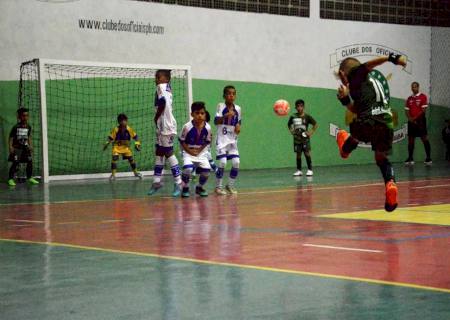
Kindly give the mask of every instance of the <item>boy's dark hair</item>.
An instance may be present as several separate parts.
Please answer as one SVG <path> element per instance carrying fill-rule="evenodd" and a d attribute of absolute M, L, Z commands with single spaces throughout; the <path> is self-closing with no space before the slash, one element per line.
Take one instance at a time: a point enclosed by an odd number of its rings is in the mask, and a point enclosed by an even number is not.
<path fill-rule="evenodd" d="M 420 84 L 416 81 L 412 82 L 411 85 L 412 85 L 416 84 L 419 88 L 420 86 Z"/>
<path fill-rule="evenodd" d="M 205 103 L 201 101 L 197 101 L 197 102 L 192 103 L 191 107 L 191 111 L 192 113 L 196 111 L 199 111 L 203 109 L 206 111 L 206 108 Z"/>
<path fill-rule="evenodd" d="M 20 107 L 17 111 L 17 115 L 20 116 L 25 113 L 29 112 L 29 109 L 28 109 L 24 107 Z"/>
<path fill-rule="evenodd" d="M 211 119 L 210 114 L 206 109 L 205 111 L 205 121 L 209 123 Z"/>
<path fill-rule="evenodd" d="M 160 69 L 158 70 L 157 70 L 155 75 L 160 74 L 162 74 L 169 82 L 171 79 L 171 70 L 167 69 Z"/>
<path fill-rule="evenodd" d="M 236 88 L 232 85 L 228 85 L 224 87 L 223 92 L 223 96 L 225 96 L 227 94 L 228 90 L 235 90 L 236 92 Z"/>
<path fill-rule="evenodd" d="M 340 63 L 339 70 L 340 70 L 344 72 L 344 74 L 348 75 L 353 68 L 357 67 L 362 64 L 361 63 L 358 59 L 350 57 L 345 59 Z"/>
<path fill-rule="evenodd" d="M 127 118 L 126 114 L 122 113 L 118 115 L 117 119 L 118 123 L 119 123 L 124 120 L 128 120 L 128 116 Z"/>
<path fill-rule="evenodd" d="M 304 106 L 305 104 L 304 100 L 300 99 L 299 99 L 295 101 L 295 105 L 296 107 L 301 104 Z"/>

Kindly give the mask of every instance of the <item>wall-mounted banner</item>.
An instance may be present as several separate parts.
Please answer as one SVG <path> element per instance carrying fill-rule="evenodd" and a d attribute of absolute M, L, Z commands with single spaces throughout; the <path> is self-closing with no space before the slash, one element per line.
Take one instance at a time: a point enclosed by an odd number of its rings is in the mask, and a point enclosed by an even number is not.
<path fill-rule="evenodd" d="M 399 129 L 395 130 L 394 131 L 393 143 L 397 143 L 403 140 L 407 137 L 407 124 L 405 123 Z M 330 123 L 329 126 L 329 132 L 330 136 L 336 137 L 337 133 L 340 129 L 336 124 Z M 358 146 L 360 147 L 369 148 L 371 147 L 371 144 L 369 143 L 360 142 Z"/>
<path fill-rule="evenodd" d="M 390 52 L 403 55 L 407 57 L 406 54 L 398 50 L 385 46 L 377 44 L 367 43 L 362 43 L 360 44 L 353 44 L 338 48 L 334 52 L 330 54 L 330 68 L 333 69 L 337 67 L 343 59 L 350 57 L 378 56 L 390 55 Z M 407 66 L 403 70 L 408 73 L 412 75 L 412 62 L 408 58 L 407 63 Z"/>

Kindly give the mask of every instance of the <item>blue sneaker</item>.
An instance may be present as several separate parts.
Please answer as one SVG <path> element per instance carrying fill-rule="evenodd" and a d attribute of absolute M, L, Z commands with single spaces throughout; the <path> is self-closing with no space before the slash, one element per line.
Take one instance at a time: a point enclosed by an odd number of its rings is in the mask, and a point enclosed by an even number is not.
<path fill-rule="evenodd" d="M 191 196 L 190 195 L 189 188 L 188 187 L 184 187 L 182 191 L 181 195 L 183 198 L 187 198 Z"/>
<path fill-rule="evenodd" d="M 156 183 L 154 182 L 151 187 L 147 194 L 149 195 L 153 195 L 162 187 L 161 183 Z"/>
<path fill-rule="evenodd" d="M 208 196 L 208 192 L 207 191 L 202 188 L 204 187 L 198 186 L 196 188 L 196 192 L 195 190 L 196 194 L 197 194 L 202 197 L 206 197 Z"/>
<path fill-rule="evenodd" d="M 174 197 L 179 197 L 181 193 L 181 189 L 180 185 L 179 185 L 175 183 L 174 186 L 173 192 L 172 195 Z"/>

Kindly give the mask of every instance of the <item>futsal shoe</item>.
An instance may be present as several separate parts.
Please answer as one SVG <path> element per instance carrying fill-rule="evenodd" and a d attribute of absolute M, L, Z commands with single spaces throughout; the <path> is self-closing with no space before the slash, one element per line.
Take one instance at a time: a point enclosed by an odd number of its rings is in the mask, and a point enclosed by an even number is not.
<path fill-rule="evenodd" d="M 292 174 L 294 175 L 292 176 L 302 176 L 303 172 L 302 174 L 302 171 L 298 170 Z"/>
<path fill-rule="evenodd" d="M 341 157 L 345 159 L 349 157 L 349 153 L 344 152 L 343 149 L 344 144 L 349 137 L 350 136 L 348 132 L 344 130 L 340 129 L 342 130 L 339 130 L 336 136 L 336 139 L 339 150 Z"/>
<path fill-rule="evenodd" d="M 15 179 L 9 179 L 7 182 L 8 186 L 12 187 L 16 186 L 16 184 L 14 180 Z"/>
<path fill-rule="evenodd" d="M 181 185 L 180 185 L 176 183 L 174 183 L 174 188 L 172 194 L 173 197 L 179 197 L 181 193 Z"/>
<path fill-rule="evenodd" d="M 27 178 L 28 183 L 32 185 L 36 185 L 39 184 L 39 180 L 38 182 L 37 180 L 33 178 L 29 178 L 28 180 Z"/>
<path fill-rule="evenodd" d="M 226 189 L 230 194 L 235 194 L 239 193 L 237 191 L 233 186 L 228 185 L 227 184 Z"/>
<path fill-rule="evenodd" d="M 188 189 L 188 187 L 184 187 L 182 190 L 181 196 L 182 198 L 186 198 L 190 197 L 189 187 Z"/>
<path fill-rule="evenodd" d="M 387 212 L 391 212 L 395 210 L 398 204 L 397 200 L 398 190 L 397 186 L 393 180 L 391 180 L 386 183 L 385 188 L 386 186 L 386 194 L 385 209 Z"/>
<path fill-rule="evenodd" d="M 111 174 L 109 178 L 110 181 L 115 181 L 116 180 L 116 176 L 113 174 Z"/>
<path fill-rule="evenodd" d="M 206 197 L 208 196 L 208 192 L 201 186 L 196 186 L 196 191 L 195 189 L 196 194 L 202 197 Z"/>
<path fill-rule="evenodd" d="M 313 171 L 311 170 L 307 170 L 306 176 L 310 176 L 308 177 L 313 176 Z"/>
<path fill-rule="evenodd" d="M 432 164 L 432 159 L 431 158 L 427 158 L 424 162 L 425 166 L 431 166 Z"/>
<path fill-rule="evenodd" d="M 215 189 L 215 193 L 218 195 L 225 195 L 227 194 L 225 190 L 221 187 L 216 187 Z"/>
<path fill-rule="evenodd" d="M 147 194 L 150 195 L 152 195 L 156 193 L 162 186 L 160 182 L 154 182 L 151 187 Z"/>
<path fill-rule="evenodd" d="M 413 166 L 415 163 L 413 159 L 409 158 L 407 159 L 406 159 L 404 163 L 406 167 L 407 166 Z"/>
<path fill-rule="evenodd" d="M 139 172 L 134 172 L 134 176 L 140 179 L 144 178 L 143 177 L 141 173 Z"/>

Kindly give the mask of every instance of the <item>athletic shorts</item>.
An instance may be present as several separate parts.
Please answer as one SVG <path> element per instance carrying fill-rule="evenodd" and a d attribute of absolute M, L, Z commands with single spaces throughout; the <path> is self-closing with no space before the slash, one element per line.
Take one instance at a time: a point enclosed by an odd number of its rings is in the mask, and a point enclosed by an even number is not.
<path fill-rule="evenodd" d="M 31 162 L 32 160 L 32 155 L 29 149 L 23 149 L 15 148 L 13 153 L 9 155 L 8 160 L 10 162 L 15 162 L 24 163 Z"/>
<path fill-rule="evenodd" d="M 310 140 L 308 139 L 301 143 L 298 143 L 294 142 L 294 152 L 298 153 L 301 152 L 307 152 L 311 151 L 311 149 Z"/>
<path fill-rule="evenodd" d="M 183 169 L 188 168 L 201 168 L 207 170 L 211 170 L 211 165 L 210 167 L 209 161 L 207 157 L 207 153 L 206 152 L 202 152 L 201 154 L 197 156 L 193 156 L 184 151 L 182 152 L 183 160 Z"/>
<path fill-rule="evenodd" d="M 422 117 L 413 122 L 408 122 L 408 136 L 413 137 L 422 137 L 427 135 L 426 117 Z"/>
<path fill-rule="evenodd" d="M 120 156 L 120 155 L 125 159 L 132 157 L 132 152 L 129 146 L 113 146 L 112 151 L 112 155 L 115 156 Z"/>
<path fill-rule="evenodd" d="M 389 153 L 392 149 L 393 139 L 393 129 L 389 128 L 386 123 L 372 119 L 357 119 L 350 124 L 350 132 L 353 137 L 360 141 L 367 143 L 371 143 L 372 149 L 374 151 L 385 152 Z"/>
<path fill-rule="evenodd" d="M 173 151 L 174 141 L 176 137 L 176 135 L 165 135 L 157 134 L 156 143 L 155 145 L 156 149 L 156 153 L 160 153 L 165 154 L 169 153 Z"/>
<path fill-rule="evenodd" d="M 237 142 L 233 143 L 231 143 L 223 147 L 217 147 L 216 154 L 216 159 L 219 160 L 226 157 L 229 160 L 233 158 L 239 158 L 239 152 L 237 146 Z"/>

